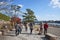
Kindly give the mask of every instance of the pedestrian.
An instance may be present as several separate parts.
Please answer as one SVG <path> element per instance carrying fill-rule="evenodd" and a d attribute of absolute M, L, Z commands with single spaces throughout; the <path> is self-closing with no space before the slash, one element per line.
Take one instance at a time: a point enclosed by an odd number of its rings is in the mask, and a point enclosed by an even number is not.
<path fill-rule="evenodd" d="M 19 26 L 19 33 L 23 32 L 22 31 L 22 23 L 20 22 L 18 26 Z"/>
<path fill-rule="evenodd" d="M 40 34 L 38 35 L 42 34 L 43 29 L 42 25 L 42 21 L 39 25 L 40 25 L 40 29 L 38 34 Z"/>
<path fill-rule="evenodd" d="M 19 35 L 19 23 L 16 23 L 15 26 L 15 32 L 16 36 Z"/>
<path fill-rule="evenodd" d="M 44 35 L 47 33 L 48 25 L 46 22 L 44 25 Z"/>
<path fill-rule="evenodd" d="M 24 21 L 25 31 L 27 31 L 27 23 L 25 22 Z"/>
<path fill-rule="evenodd" d="M 33 24 L 31 23 L 29 24 L 30 28 L 30 34 L 32 34 L 33 28 Z"/>

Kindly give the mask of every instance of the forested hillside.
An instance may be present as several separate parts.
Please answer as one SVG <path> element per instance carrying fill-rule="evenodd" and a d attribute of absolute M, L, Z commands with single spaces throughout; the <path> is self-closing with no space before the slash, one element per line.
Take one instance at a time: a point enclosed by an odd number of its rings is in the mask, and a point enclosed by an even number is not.
<path fill-rule="evenodd" d="M 0 13 L 0 20 L 4 20 L 7 21 L 11 18 L 10 17 L 4 14 Z"/>

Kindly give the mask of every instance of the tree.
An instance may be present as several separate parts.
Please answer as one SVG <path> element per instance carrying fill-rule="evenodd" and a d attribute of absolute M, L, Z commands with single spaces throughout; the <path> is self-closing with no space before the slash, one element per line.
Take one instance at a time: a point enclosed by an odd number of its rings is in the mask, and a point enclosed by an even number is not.
<path fill-rule="evenodd" d="M 15 14 L 13 15 L 17 16 L 17 12 L 16 14 L 17 10 L 19 12 L 21 10 L 18 10 L 22 7 L 15 5 L 11 5 L 11 10 L 14 10 L 15 12 Z"/>
<path fill-rule="evenodd" d="M 1 13 L 0 14 L 0 20 L 2 20 L 9 21 L 10 19 L 10 17 Z"/>
<path fill-rule="evenodd" d="M 19 11 L 21 11 L 18 9 L 22 8 L 18 5 L 14 5 L 11 3 L 15 0 L 1 0 L 0 3 L 0 11 L 5 11 L 4 12 L 4 15 L 5 14 L 11 17 L 11 16 L 16 15 L 18 14 L 15 12 Z M 12 11 L 16 11 L 14 12 Z M 3 12 L 2 12 L 2 13 L 3 13 Z"/>
<path fill-rule="evenodd" d="M 13 13 L 14 13 L 12 17 L 11 18 L 11 22 L 13 26 L 14 26 L 16 22 L 20 22 L 21 20 L 16 16 L 20 15 L 16 13 L 17 12 L 19 12 L 21 7 L 16 5 L 11 5 L 11 10 L 14 11 Z"/>
<path fill-rule="evenodd" d="M 36 18 L 33 11 L 30 9 L 26 9 L 27 13 L 24 13 L 23 17 L 23 21 L 26 22 L 34 22 L 35 18 Z"/>
<path fill-rule="evenodd" d="M 2 11 L 2 13 L 8 15 L 9 17 L 11 14 L 11 9 L 10 11 L 11 7 L 10 7 L 12 2 L 14 1 L 12 0 L 0 0 L 0 11 Z M 4 13 L 3 12 L 4 10 Z"/>

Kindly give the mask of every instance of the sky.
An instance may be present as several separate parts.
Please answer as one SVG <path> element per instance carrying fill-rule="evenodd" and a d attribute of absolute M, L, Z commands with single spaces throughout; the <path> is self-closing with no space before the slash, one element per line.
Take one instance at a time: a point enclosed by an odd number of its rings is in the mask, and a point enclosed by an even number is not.
<path fill-rule="evenodd" d="M 19 5 L 21 6 L 21 11 L 25 12 L 27 8 L 32 9 L 34 12 L 37 19 L 38 20 L 40 21 L 45 20 L 60 20 L 60 0 L 14 0 L 12 4 Z"/>

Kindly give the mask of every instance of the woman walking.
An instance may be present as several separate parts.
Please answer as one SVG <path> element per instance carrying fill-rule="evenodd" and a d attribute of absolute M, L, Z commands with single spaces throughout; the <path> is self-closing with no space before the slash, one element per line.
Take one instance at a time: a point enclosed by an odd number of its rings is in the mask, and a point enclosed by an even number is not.
<path fill-rule="evenodd" d="M 38 35 L 42 34 L 43 29 L 42 26 L 42 22 L 38 25 L 40 25 L 40 29 L 38 34 L 40 34 Z"/>

